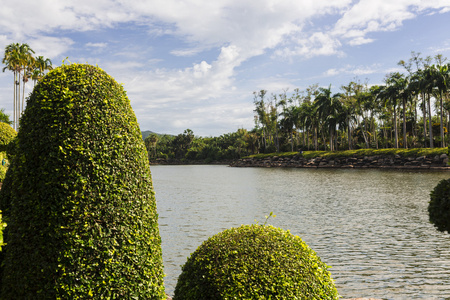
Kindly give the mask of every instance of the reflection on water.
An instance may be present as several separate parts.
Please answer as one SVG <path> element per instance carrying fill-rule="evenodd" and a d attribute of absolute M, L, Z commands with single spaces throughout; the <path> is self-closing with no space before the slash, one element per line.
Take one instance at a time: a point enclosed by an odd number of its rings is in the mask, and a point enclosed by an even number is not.
<path fill-rule="evenodd" d="M 374 297 L 386 299 L 441 299 L 450 298 L 450 235 L 436 231 L 428 221 L 427 209 L 430 191 L 440 180 L 450 178 L 450 173 L 445 172 L 335 169 L 289 169 L 231 168 L 224 166 L 151 166 L 158 208 L 165 272 L 166 292 L 172 294 L 182 265 L 190 254 L 207 238 L 227 228 L 264 221 L 266 216 L 272 211 L 278 216 L 268 222 L 272 225 L 286 229 L 299 236 L 328 264 L 341 296 L 346 297 Z"/>

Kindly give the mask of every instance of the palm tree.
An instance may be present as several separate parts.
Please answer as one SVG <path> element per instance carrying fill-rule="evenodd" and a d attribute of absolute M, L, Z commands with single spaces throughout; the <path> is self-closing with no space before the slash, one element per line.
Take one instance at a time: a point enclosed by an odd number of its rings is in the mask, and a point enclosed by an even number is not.
<path fill-rule="evenodd" d="M 19 45 L 18 43 L 14 44 L 11 44 L 5 47 L 5 51 L 4 56 L 1 62 L 7 66 L 3 68 L 3 73 L 5 70 L 9 70 L 13 72 L 13 122 L 13 128 L 16 128 L 16 111 L 17 89 L 17 85 L 19 82 L 18 78 L 19 68 L 19 57 L 18 53 Z"/>
<path fill-rule="evenodd" d="M 14 128 L 18 131 L 19 123 L 19 118 L 24 108 L 24 100 L 25 84 L 28 80 L 28 76 L 26 74 L 27 70 L 34 64 L 34 59 L 32 55 L 35 52 L 26 44 L 13 43 L 5 47 L 5 53 L 3 58 L 1 62 L 7 66 L 3 68 L 3 71 L 8 70 L 12 71 L 14 75 L 14 88 L 13 115 Z M 22 102 L 22 109 L 20 103 L 21 96 L 20 98 L 21 81 L 23 81 Z"/>
<path fill-rule="evenodd" d="M 334 137 L 336 130 L 337 125 L 342 122 L 343 111 L 342 110 L 342 105 L 339 99 L 340 94 L 331 95 L 331 84 L 328 88 L 320 88 L 319 93 L 315 100 L 315 104 L 320 119 L 324 120 L 324 125 L 328 128 L 329 132 L 330 146 L 330 150 L 333 151 L 335 150 L 334 143 Z"/>
<path fill-rule="evenodd" d="M 445 147 L 444 133 L 443 122 L 443 114 L 444 110 L 443 105 L 443 96 L 446 92 L 447 94 L 450 71 L 448 65 L 432 65 L 429 70 L 430 76 L 430 80 L 432 80 L 432 84 L 437 90 L 439 98 L 440 123 L 441 147 Z"/>
<path fill-rule="evenodd" d="M 398 139 L 397 116 L 397 108 L 400 91 L 401 82 L 402 78 L 402 74 L 396 72 L 388 75 L 385 79 L 386 85 L 381 88 L 380 94 L 380 98 L 384 100 L 385 106 L 391 106 L 393 109 L 393 114 L 394 136 L 394 140 L 395 148 L 398 148 Z"/>
<path fill-rule="evenodd" d="M 291 152 L 293 152 L 294 145 L 294 141 L 293 136 L 294 126 L 296 122 L 296 119 L 298 115 L 296 109 L 298 107 L 292 106 L 285 106 L 284 108 L 283 106 L 283 110 L 281 113 L 282 118 L 280 121 L 281 128 L 289 135 L 291 147 Z"/>
<path fill-rule="evenodd" d="M 52 70 L 53 69 L 51 60 L 42 56 L 39 56 L 35 58 L 34 68 L 32 72 L 32 78 L 35 84 L 38 81 L 44 76 L 46 71 L 48 70 Z"/>
<path fill-rule="evenodd" d="M 352 148 L 352 126 L 351 122 L 356 122 L 356 100 L 353 94 L 353 86 L 352 88 L 353 81 L 346 86 L 342 84 L 341 89 L 345 92 L 340 96 L 343 111 L 345 115 L 345 124 L 344 126 L 347 130 L 348 145 L 348 149 L 351 150 Z"/>

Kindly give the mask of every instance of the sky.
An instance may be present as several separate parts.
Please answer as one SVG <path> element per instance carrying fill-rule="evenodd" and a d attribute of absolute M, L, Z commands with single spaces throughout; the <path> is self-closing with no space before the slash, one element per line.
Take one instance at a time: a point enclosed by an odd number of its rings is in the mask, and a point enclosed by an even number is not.
<path fill-rule="evenodd" d="M 441 54 L 450 59 L 450 0 L 229 0 L 63 0 L 0 0 L 0 52 L 3 59 L 5 45 L 13 43 L 28 43 L 36 53 L 50 59 L 55 67 L 64 62 L 96 64 L 124 86 L 142 131 L 148 130 L 163 134 L 179 134 L 190 128 L 196 136 L 210 137 L 234 132 L 241 128 L 251 130 L 254 126 L 254 92 L 264 89 L 270 94 L 277 95 L 287 90 L 288 97 L 296 89 L 302 91 L 314 84 L 325 87 L 331 86 L 333 93 L 341 92 L 340 87 L 356 79 L 371 85 L 382 84 L 386 75 L 394 71 L 406 72 L 397 62 L 410 59 L 412 50 L 423 57 Z M 13 107 L 12 72 L 0 73 L 0 106 L 11 116 Z"/>

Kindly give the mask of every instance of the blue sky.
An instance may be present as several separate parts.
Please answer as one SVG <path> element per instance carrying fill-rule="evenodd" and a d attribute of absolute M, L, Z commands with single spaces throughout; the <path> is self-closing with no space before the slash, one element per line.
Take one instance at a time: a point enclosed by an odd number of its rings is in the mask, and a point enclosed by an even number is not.
<path fill-rule="evenodd" d="M 287 89 L 289 94 L 296 88 L 303 90 L 313 84 L 332 87 L 333 92 L 339 92 L 341 86 L 357 78 L 370 84 L 382 84 L 387 73 L 404 69 L 396 64 L 400 59 L 409 60 L 412 51 L 420 52 L 422 57 L 440 55 L 450 58 L 450 0 L 333 0 L 214 0 L 135 0 L 131 1 L 89 0 L 30 0 L 12 1 L 0 0 L 0 46 L 2 50 L 10 43 L 28 43 L 37 54 L 50 58 L 56 67 L 67 57 L 70 62 L 96 64 L 124 85 L 142 130 L 149 130 L 160 133 L 179 134 L 189 127 L 197 136 L 217 136 L 235 131 L 240 128 L 253 129 L 253 92 L 265 89 L 271 94 L 278 94 Z M 12 114 L 12 73 L 0 73 L 0 107 Z"/>

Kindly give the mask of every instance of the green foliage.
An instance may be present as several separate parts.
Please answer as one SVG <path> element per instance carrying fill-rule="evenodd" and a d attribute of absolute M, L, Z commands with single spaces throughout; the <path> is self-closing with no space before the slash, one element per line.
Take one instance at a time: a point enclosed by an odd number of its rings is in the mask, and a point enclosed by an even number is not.
<path fill-rule="evenodd" d="M 298 236 L 294 236 L 289 232 L 272 226 L 258 225 L 245 225 L 238 228 L 229 229 L 213 236 L 203 243 L 188 259 L 183 267 L 176 286 L 174 300 L 190 299 L 194 300 L 209 299 L 338 299 L 338 294 L 328 270 L 328 266 L 321 262 L 319 257 Z"/>
<path fill-rule="evenodd" d="M 433 223 L 438 230 L 450 233 L 450 179 L 445 180 L 441 180 L 435 188 L 431 192 L 430 196 L 430 200 L 428 209 L 430 222 Z"/>
<path fill-rule="evenodd" d="M 386 149 L 361 149 L 355 150 L 333 151 L 305 151 L 301 153 L 297 152 L 272 153 L 268 154 L 259 154 L 248 156 L 250 158 L 262 158 L 278 156 L 279 157 L 288 157 L 292 156 L 299 155 L 307 159 L 311 159 L 317 157 L 325 157 L 329 158 L 338 157 L 352 157 L 375 156 L 379 155 L 384 156 L 392 155 L 390 156 L 399 155 L 405 157 L 433 156 L 434 156 L 448 153 L 447 152 L 447 148 L 422 148 L 402 149 L 388 148 Z"/>
<path fill-rule="evenodd" d="M 196 137 L 190 129 L 186 129 L 184 133 L 176 136 L 162 135 L 157 135 L 157 143 L 151 141 L 151 135 L 145 138 L 145 143 L 150 159 L 160 158 L 164 158 L 194 161 L 210 162 L 237 159 L 243 156 L 251 153 L 252 145 L 251 141 L 252 136 L 245 129 L 240 129 L 236 132 L 222 135 L 218 137 Z"/>
<path fill-rule="evenodd" d="M 2 248 L 5 244 L 4 245 L 3 231 L 6 226 L 6 223 L 3 222 L 1 212 L 0 210 L 0 250 L 1 252 Z"/>
<path fill-rule="evenodd" d="M 5 178 L 6 172 L 8 168 L 7 158 L 6 151 L 7 151 L 11 141 L 14 139 L 17 134 L 16 132 L 8 123 L 0 122 L 0 183 L 1 181 L 2 183 Z M 5 162 L 3 165 L 3 161 Z"/>
<path fill-rule="evenodd" d="M 4 108 L 0 109 L 0 122 L 5 123 L 9 125 L 11 125 L 13 122 L 9 119 L 10 117 L 7 113 L 6 115 Z"/>
<path fill-rule="evenodd" d="M 155 201 L 147 155 L 135 115 L 124 90 L 116 81 L 99 68 L 87 65 L 73 64 L 62 66 L 52 71 L 39 82 L 28 100 L 16 141 L 14 154 L 0 194 L 0 207 L 7 222 L 1 280 L 1 299 L 165 299 L 161 249 Z"/>
<path fill-rule="evenodd" d="M 7 150 L 7 148 L 8 144 L 12 141 L 17 134 L 15 130 L 8 124 L 3 122 L 0 122 L 0 151 L 3 152 Z"/>

